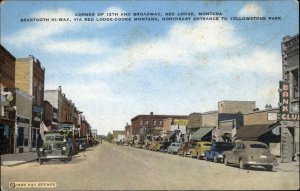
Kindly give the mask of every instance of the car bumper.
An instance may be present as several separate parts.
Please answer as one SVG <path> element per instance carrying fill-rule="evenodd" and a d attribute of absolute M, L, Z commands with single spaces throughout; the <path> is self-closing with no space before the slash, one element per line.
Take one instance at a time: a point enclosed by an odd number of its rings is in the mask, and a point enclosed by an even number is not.
<path fill-rule="evenodd" d="M 249 161 L 245 163 L 246 165 L 253 166 L 275 166 L 276 163 L 270 162 L 261 162 L 253 161 Z"/>
<path fill-rule="evenodd" d="M 66 159 L 69 157 L 64 155 L 58 156 L 53 156 L 55 155 L 51 156 L 47 155 L 49 156 L 40 156 L 39 159 Z"/>

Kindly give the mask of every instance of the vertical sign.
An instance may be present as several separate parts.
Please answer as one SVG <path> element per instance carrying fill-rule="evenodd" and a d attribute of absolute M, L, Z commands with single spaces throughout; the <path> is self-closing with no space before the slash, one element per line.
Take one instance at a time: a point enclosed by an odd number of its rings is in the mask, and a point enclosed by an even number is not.
<path fill-rule="evenodd" d="M 278 117 L 278 121 L 299 121 L 300 117 L 299 118 L 299 113 L 290 113 L 290 98 L 289 83 L 281 81 L 280 82 L 280 87 L 279 91 L 280 95 L 279 94 L 280 101 L 279 99 L 280 111 Z"/>
<path fill-rule="evenodd" d="M 281 89 L 280 93 L 279 98 L 280 96 L 280 113 L 283 114 L 288 114 L 289 112 L 290 104 L 289 106 L 290 101 L 288 100 L 290 100 L 289 89 L 289 83 L 281 81 L 280 82 L 280 91 Z"/>

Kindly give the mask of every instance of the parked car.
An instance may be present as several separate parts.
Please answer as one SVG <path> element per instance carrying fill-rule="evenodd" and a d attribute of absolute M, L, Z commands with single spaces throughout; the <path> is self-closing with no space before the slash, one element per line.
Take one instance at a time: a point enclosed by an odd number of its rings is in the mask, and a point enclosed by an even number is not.
<path fill-rule="evenodd" d="M 191 150 L 195 150 L 196 142 L 186 142 L 182 144 L 178 151 L 178 155 L 187 156 L 187 155 L 192 156 L 192 152 L 195 152 Z"/>
<path fill-rule="evenodd" d="M 172 142 L 168 148 L 167 147 L 167 152 L 173 154 L 177 154 L 179 149 L 181 145 L 182 144 L 178 143 Z"/>
<path fill-rule="evenodd" d="M 255 141 L 240 141 L 235 144 L 234 148 L 230 151 L 225 151 L 223 155 L 225 167 L 229 164 L 238 164 L 241 169 L 245 169 L 250 167 L 252 166 L 256 166 L 254 167 L 260 166 L 264 167 L 267 171 L 272 171 L 274 165 L 277 165 L 276 158 L 275 156 L 271 154 L 269 150 L 267 145 L 261 142 Z"/>
<path fill-rule="evenodd" d="M 160 147 L 162 144 L 160 142 L 156 141 L 155 140 L 153 146 L 151 150 L 154 151 L 159 151 Z"/>
<path fill-rule="evenodd" d="M 211 142 L 203 141 L 199 141 L 201 142 L 196 142 L 195 148 L 192 151 L 191 149 L 192 153 L 191 151 L 191 157 L 197 157 L 197 159 L 203 159 L 205 155 L 205 151 L 209 149 L 210 149 L 211 145 Z"/>
<path fill-rule="evenodd" d="M 205 151 L 205 160 L 208 160 L 216 162 L 222 162 L 223 160 L 223 155 L 224 151 L 228 151 L 233 149 L 234 145 L 233 143 L 225 142 L 214 142 L 210 148 L 210 149 Z"/>
<path fill-rule="evenodd" d="M 83 139 L 79 138 L 77 140 L 76 138 L 76 143 L 77 141 L 79 151 L 82 151 L 86 149 L 86 145 Z"/>
<path fill-rule="evenodd" d="M 159 151 L 162 152 L 167 152 L 167 148 L 171 145 L 172 142 L 163 142 L 160 147 Z"/>
<path fill-rule="evenodd" d="M 59 133 L 49 133 L 45 135 L 43 145 L 38 151 L 38 160 L 40 164 L 51 159 L 58 159 L 65 162 L 71 160 L 72 158 L 72 141 L 69 142 L 71 143 L 67 145 L 67 142 L 65 136 Z"/>

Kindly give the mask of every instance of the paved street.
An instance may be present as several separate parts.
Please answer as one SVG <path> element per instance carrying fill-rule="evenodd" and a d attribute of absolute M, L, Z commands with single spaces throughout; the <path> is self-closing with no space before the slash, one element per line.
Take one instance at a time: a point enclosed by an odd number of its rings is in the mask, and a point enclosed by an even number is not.
<path fill-rule="evenodd" d="M 275 167 L 273 171 L 269 172 L 262 170 L 241 170 L 236 167 L 227 167 L 222 164 L 217 164 L 210 162 L 156 152 L 124 146 L 119 146 L 105 143 L 95 147 L 89 148 L 84 152 L 80 153 L 74 157 L 72 161 L 66 164 L 59 161 L 51 161 L 40 165 L 36 162 L 29 163 L 12 167 L 1 166 L 1 179 L 2 189 L 9 190 L 8 186 L 10 182 L 20 182 L 24 181 L 29 182 L 56 182 L 58 190 L 139 190 L 143 189 L 150 190 L 158 189 L 163 190 L 173 190 L 177 189 L 182 190 L 195 190 L 224 189 L 228 190 L 237 189 L 278 189 L 282 190 L 299 188 L 299 169 L 283 170 L 279 167 Z"/>

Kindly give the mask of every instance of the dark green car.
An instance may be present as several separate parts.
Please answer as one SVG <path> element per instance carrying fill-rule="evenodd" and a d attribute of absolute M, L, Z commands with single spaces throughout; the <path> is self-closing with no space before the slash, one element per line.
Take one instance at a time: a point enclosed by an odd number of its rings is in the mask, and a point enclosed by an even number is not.
<path fill-rule="evenodd" d="M 65 136 L 61 134 L 57 133 L 47 133 L 44 138 L 43 145 L 38 151 L 38 160 L 40 164 L 51 159 L 58 159 L 64 162 L 70 161 L 72 158 L 72 145 L 71 147 L 67 145 L 67 142 Z"/>

